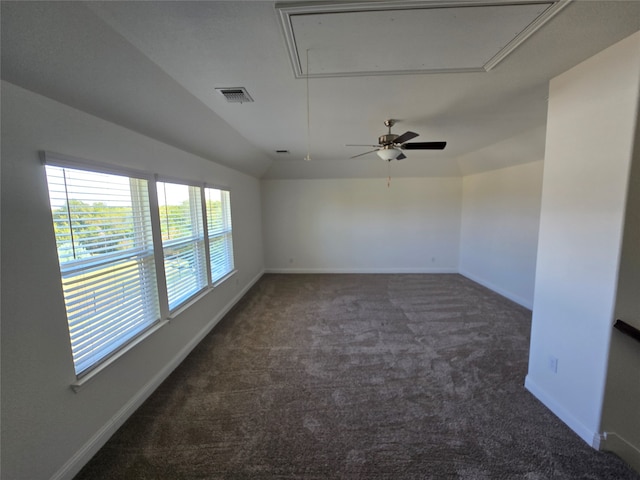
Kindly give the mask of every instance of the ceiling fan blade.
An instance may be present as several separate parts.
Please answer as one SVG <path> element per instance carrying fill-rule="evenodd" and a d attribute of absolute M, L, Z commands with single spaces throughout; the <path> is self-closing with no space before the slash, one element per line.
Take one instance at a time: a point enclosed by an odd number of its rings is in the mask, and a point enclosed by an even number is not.
<path fill-rule="evenodd" d="M 377 151 L 377 149 L 375 150 L 373 150 L 366 152 L 353 156 L 349 157 L 351 159 L 366 155 Z"/>
<path fill-rule="evenodd" d="M 351 147 L 368 147 L 377 148 L 381 145 L 363 144 L 347 144 L 344 146 Z"/>
<path fill-rule="evenodd" d="M 396 160 L 401 160 L 407 158 L 402 152 L 401 154 L 396 157 Z"/>
<path fill-rule="evenodd" d="M 420 135 L 416 133 L 411 131 L 408 131 L 397 137 L 394 141 L 394 143 L 401 144 L 410 140 Z"/>
<path fill-rule="evenodd" d="M 441 150 L 445 148 L 447 142 L 415 142 L 411 143 L 406 143 L 401 146 L 402 149 L 411 150 Z"/>

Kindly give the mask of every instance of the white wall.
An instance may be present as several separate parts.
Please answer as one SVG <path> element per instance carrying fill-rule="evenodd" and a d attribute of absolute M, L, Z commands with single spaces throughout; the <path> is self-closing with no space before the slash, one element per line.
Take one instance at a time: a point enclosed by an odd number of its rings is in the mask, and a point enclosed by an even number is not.
<path fill-rule="evenodd" d="M 640 343 L 615 329 L 612 333 L 601 429 L 605 434 L 604 448 L 614 451 L 632 465 L 640 472 Z M 623 320 L 640 330 L 640 242 L 640 122 L 637 117 L 634 153 L 629 184 L 622 251 L 614 318 Z"/>
<path fill-rule="evenodd" d="M 548 111 L 546 146 L 529 368 L 525 385 L 588 443 L 598 445 L 607 364 L 612 327 L 628 179 L 634 139 L 635 122 L 638 104 L 640 32 L 589 59 L 551 81 Z M 549 366 L 550 357 L 558 358 L 557 374 Z"/>
<path fill-rule="evenodd" d="M 2 345 L 1 377 L 2 381 L 2 479 L 27 479 L 70 478 L 124 420 L 160 382 L 219 317 L 263 271 L 259 181 L 60 104 L 7 83 L 2 82 L 2 230 Z M 37 153 L 43 149 L 93 160 L 123 165 L 176 177 L 206 181 L 227 186 L 231 189 L 237 275 L 207 295 L 101 372 L 76 394 L 69 386 L 75 379 L 71 354 L 44 169 Z"/>
<path fill-rule="evenodd" d="M 528 308 L 532 308 L 533 302 L 543 165 L 542 161 L 529 163 L 464 177 L 460 247 L 460 273 L 481 284 Z"/>
<path fill-rule="evenodd" d="M 268 271 L 307 272 L 457 272 L 458 266 L 461 200 L 461 178 L 393 178 L 389 188 L 385 179 L 275 180 L 264 180 L 262 186 L 265 264 Z"/>

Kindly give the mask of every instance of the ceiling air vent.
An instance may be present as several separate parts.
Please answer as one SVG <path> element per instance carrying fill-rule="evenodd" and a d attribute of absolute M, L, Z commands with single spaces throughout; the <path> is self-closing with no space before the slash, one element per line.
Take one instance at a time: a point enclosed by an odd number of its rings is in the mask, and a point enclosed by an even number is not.
<path fill-rule="evenodd" d="M 229 103 L 246 103 L 254 101 L 248 93 L 244 87 L 236 87 L 232 88 L 215 88 L 220 93 L 226 98 Z"/>

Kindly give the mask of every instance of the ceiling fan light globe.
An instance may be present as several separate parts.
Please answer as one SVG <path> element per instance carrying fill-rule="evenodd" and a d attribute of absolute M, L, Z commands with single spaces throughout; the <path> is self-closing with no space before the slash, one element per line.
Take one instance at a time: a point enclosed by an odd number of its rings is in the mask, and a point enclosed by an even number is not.
<path fill-rule="evenodd" d="M 381 159 L 388 161 L 392 160 L 396 158 L 402 153 L 400 149 L 394 148 L 384 148 L 377 150 L 376 153 Z"/>

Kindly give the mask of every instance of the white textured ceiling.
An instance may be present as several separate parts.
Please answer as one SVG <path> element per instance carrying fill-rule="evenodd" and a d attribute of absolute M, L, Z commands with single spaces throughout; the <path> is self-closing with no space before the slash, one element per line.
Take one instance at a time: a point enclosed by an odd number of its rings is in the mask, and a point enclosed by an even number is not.
<path fill-rule="evenodd" d="M 266 178 L 326 178 L 387 176 L 387 164 L 373 155 L 352 159 L 347 158 L 361 151 L 347 143 L 370 144 L 386 131 L 382 121 L 388 118 L 399 119 L 393 133 L 411 130 L 421 134 L 415 141 L 448 141 L 445 151 L 409 151 L 407 159 L 392 164 L 394 176 L 430 175 L 435 176 L 463 175 L 540 159 L 544 153 L 544 133 L 548 80 L 583 60 L 640 29 L 640 1 L 574 0 L 489 72 L 354 76 L 309 79 L 309 139 L 307 128 L 306 80 L 295 79 L 275 4 L 267 1 L 191 2 L 150 1 L 140 2 L 0 2 L 2 21 L 2 78 L 8 81 L 214 161 Z M 422 33 L 418 26 L 405 24 L 378 33 L 389 52 L 399 52 L 414 40 L 419 43 Z M 254 103 L 228 103 L 214 88 L 245 86 Z M 337 45 L 350 43 L 337 28 L 328 28 L 323 34 Z M 470 23 L 467 29 L 483 29 L 482 22 Z M 312 162 L 304 161 L 309 142 Z M 384 53 L 378 60 L 385 61 L 392 54 Z M 290 150 L 289 154 L 276 154 L 275 150 Z M 424 45 L 425 52 L 436 46 Z"/>

